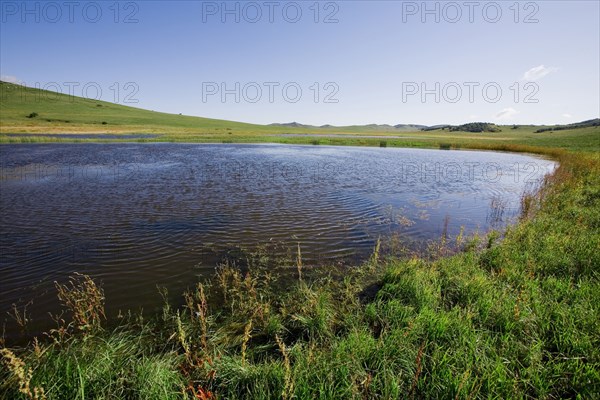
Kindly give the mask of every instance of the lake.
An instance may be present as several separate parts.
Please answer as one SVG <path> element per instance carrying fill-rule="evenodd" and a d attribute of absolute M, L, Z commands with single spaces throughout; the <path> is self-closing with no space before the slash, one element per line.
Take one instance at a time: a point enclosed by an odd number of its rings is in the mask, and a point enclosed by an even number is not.
<path fill-rule="evenodd" d="M 463 228 L 466 234 L 504 227 L 518 216 L 522 192 L 535 188 L 543 177 L 557 166 L 553 161 L 530 155 L 494 152 L 354 147 L 226 144 L 116 143 L 112 144 L 12 144 L 0 146 L 0 311 L 6 322 L 8 339 L 14 334 L 14 321 L 7 315 L 13 304 L 28 310 L 34 331 L 51 327 L 48 312 L 57 313 L 58 307 L 53 281 L 62 281 L 75 272 L 86 273 L 104 284 L 108 312 L 112 317 L 120 310 L 155 310 L 162 302 L 156 286 L 166 286 L 174 299 L 201 277 L 212 274 L 216 265 L 229 255 L 261 245 L 281 244 L 280 249 L 301 247 L 304 264 L 317 266 L 332 263 L 358 264 L 369 256 L 378 238 L 399 237 L 417 248 L 445 233 L 456 236 Z"/>

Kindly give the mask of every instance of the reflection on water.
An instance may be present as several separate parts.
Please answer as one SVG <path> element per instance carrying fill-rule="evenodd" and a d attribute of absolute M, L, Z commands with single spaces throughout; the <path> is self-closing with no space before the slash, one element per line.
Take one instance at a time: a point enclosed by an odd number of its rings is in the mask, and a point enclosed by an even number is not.
<path fill-rule="evenodd" d="M 109 310 L 144 307 L 149 310 L 159 305 L 156 285 L 164 286 L 178 295 L 200 275 L 208 274 L 230 249 L 268 243 L 300 243 L 304 263 L 313 264 L 351 259 L 356 262 L 368 256 L 377 238 L 398 234 L 417 243 L 440 237 L 443 231 L 456 236 L 463 226 L 466 234 L 504 225 L 518 213 L 520 194 L 554 168 L 554 162 L 530 156 L 490 152 L 311 146 L 266 145 L 122 144 L 76 144 L 0 145 L 0 275 L 0 310 L 4 316 L 13 303 L 24 304 L 34 298 L 30 316 L 39 322 L 47 320 L 47 312 L 56 310 L 53 281 L 61 280 L 78 270 L 104 282 Z"/>

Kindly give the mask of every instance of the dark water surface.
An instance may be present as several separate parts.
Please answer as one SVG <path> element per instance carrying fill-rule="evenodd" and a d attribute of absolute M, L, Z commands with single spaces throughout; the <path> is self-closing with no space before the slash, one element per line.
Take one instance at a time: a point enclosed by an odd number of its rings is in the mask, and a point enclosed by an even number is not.
<path fill-rule="evenodd" d="M 322 264 L 342 260 L 358 262 L 369 255 L 378 237 L 397 234 L 418 243 L 439 238 L 447 222 L 448 233 L 455 236 L 463 226 L 467 234 L 503 226 L 518 214 L 520 195 L 556 167 L 554 162 L 527 155 L 489 152 L 382 148 L 270 145 L 138 144 L 37 144 L 0 146 L 0 322 L 5 320 L 7 336 L 11 336 L 13 321 L 7 315 L 13 303 L 22 309 L 26 304 L 36 330 L 49 327 L 48 312 L 58 312 L 53 281 L 62 281 L 75 272 L 87 273 L 104 284 L 109 314 L 115 315 L 118 309 L 153 310 L 162 303 L 156 285 L 167 287 L 172 295 L 179 295 L 201 276 L 211 274 L 216 264 L 233 249 L 268 243 L 285 243 L 294 248 L 300 242 L 304 264 Z"/>

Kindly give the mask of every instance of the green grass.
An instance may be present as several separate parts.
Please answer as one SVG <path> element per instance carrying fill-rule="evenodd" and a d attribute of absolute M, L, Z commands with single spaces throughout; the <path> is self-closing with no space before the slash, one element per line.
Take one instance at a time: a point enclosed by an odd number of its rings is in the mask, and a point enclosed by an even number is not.
<path fill-rule="evenodd" d="M 218 143 L 278 143 L 301 144 L 379 146 L 384 141 L 386 147 L 473 148 L 502 149 L 511 146 L 509 150 L 516 151 L 524 146 L 560 148 L 581 151 L 600 151 L 600 127 L 533 133 L 541 126 L 521 126 L 517 129 L 504 125 L 501 132 L 491 133 L 479 133 L 436 131 L 421 132 L 387 131 L 379 127 L 359 126 L 320 128 L 268 126 L 163 113 L 49 92 L 2 82 L 0 88 L 0 143 L 65 142 L 83 142 L 87 141 L 106 142 L 119 140 L 119 134 L 134 133 L 145 133 L 162 134 L 160 138 L 136 139 L 141 142 L 156 141 Z M 9 137 L 7 133 L 102 133 L 115 134 L 114 139 L 76 139 L 43 137 Z M 284 134 L 315 134 L 319 137 L 291 137 Z M 353 137 L 351 136 L 390 136 L 390 139 Z M 340 137 L 326 137 L 333 134 L 345 134 Z M 34 112 L 38 114 L 35 118 L 27 118 Z"/>
<path fill-rule="evenodd" d="M 166 304 L 162 313 L 149 321 L 131 314 L 110 328 L 102 318 L 103 291 L 83 276 L 74 276 L 72 285 L 58 287 L 61 300 L 67 307 L 65 318 L 48 336 L 21 348 L 3 349 L 0 376 L 0 397 L 14 399 L 147 398 L 212 398 L 257 399 L 278 398 L 362 399 L 431 398 L 480 399 L 488 398 L 545 399 L 570 398 L 595 399 L 600 391 L 600 159 L 597 150 L 597 129 L 535 133 L 525 127 L 505 140 L 481 139 L 469 134 L 444 139 L 417 139 L 410 145 L 435 147 L 436 140 L 455 146 L 545 153 L 557 159 L 561 165 L 538 192 L 523 196 L 521 221 L 504 232 L 482 237 L 442 239 L 421 256 L 402 254 L 383 256 L 377 246 L 371 259 L 362 266 L 346 266 L 313 270 L 302 266 L 300 259 L 274 260 L 266 249 L 247 256 L 243 270 L 234 264 L 223 265 L 212 279 L 204 281 L 184 295 L 186 306 L 177 310 Z M 390 139 L 386 145 L 403 145 Z"/>
<path fill-rule="evenodd" d="M 4 82 L 0 84 L 0 106 L 2 113 L 0 126 L 2 133 L 13 132 L 38 132 L 49 133 L 58 132 L 65 133 L 84 132 L 97 133 L 101 132 L 116 133 L 137 132 L 164 133 L 179 132 L 184 134 L 190 132 L 200 136 L 219 133 L 219 130 L 231 129 L 238 132 L 251 133 L 259 130 L 264 131 L 265 127 L 256 125 L 211 119 L 162 113 L 100 101 L 93 100 L 30 88 Z M 35 118 L 28 118 L 34 112 L 38 114 Z"/>

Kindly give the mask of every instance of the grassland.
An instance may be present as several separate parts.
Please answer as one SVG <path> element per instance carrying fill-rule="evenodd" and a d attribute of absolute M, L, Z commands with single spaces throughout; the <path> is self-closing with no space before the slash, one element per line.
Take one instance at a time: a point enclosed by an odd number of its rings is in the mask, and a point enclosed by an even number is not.
<path fill-rule="evenodd" d="M 268 249 L 251 253 L 238 263 L 221 265 L 212 279 L 200 282 L 184 295 L 186 307 L 174 309 L 166 303 L 162 313 L 149 321 L 138 315 L 125 315 L 116 326 L 106 325 L 102 288 L 85 276 L 74 276 L 71 283 L 57 284 L 57 294 L 67 310 L 52 332 L 22 348 L 1 348 L 0 397 L 15 399 L 68 399 L 117 398 L 147 399 L 280 398 L 360 399 L 435 398 L 468 399 L 498 398 L 595 399 L 600 391 L 600 163 L 597 129 L 535 133 L 529 127 L 499 134 L 443 136 L 446 141 L 427 135 L 405 145 L 436 147 L 440 144 L 545 153 L 559 160 L 561 165 L 538 192 L 523 195 L 520 223 L 484 237 L 443 237 L 422 255 L 401 252 L 385 257 L 377 246 L 371 259 L 363 265 L 312 270 L 302 265 L 301 252 L 287 261 L 271 258 Z"/>
<path fill-rule="evenodd" d="M 272 143 L 406 147 L 451 148 L 482 148 L 518 151 L 521 146 L 558 148 L 582 151 L 600 151 L 600 127 L 536 133 L 541 127 L 525 125 L 512 130 L 512 126 L 503 126 L 501 132 L 480 134 L 464 132 L 432 131 L 407 131 L 383 130 L 377 127 L 359 126 L 318 128 L 259 125 L 163 113 L 34 89 L 3 82 L 0 87 L 0 143 L 63 142 L 76 142 L 89 141 L 98 142 L 119 141 L 119 135 L 140 133 L 159 134 L 156 138 L 133 139 L 140 142 L 154 141 L 216 143 Z M 114 138 L 106 139 L 94 138 L 86 139 L 43 136 L 48 133 L 72 133 L 113 134 Z M 33 137 L 10 137 L 10 133 L 31 133 L 41 135 Z M 33 118 L 28 117 L 33 113 L 38 115 Z M 311 136 L 297 136 L 293 135 L 315 135 Z"/>

